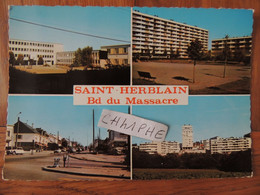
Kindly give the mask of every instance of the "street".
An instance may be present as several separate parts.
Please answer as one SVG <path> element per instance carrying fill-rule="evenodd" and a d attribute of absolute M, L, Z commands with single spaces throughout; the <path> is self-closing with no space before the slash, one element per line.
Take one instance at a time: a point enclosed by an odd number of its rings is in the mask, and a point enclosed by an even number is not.
<path fill-rule="evenodd" d="M 53 152 L 46 152 L 36 153 L 32 155 L 28 153 L 23 155 L 10 155 L 6 156 L 6 161 L 4 167 L 4 179 L 17 180 L 47 180 L 51 181 L 64 180 L 92 180 L 96 181 L 103 180 L 115 180 L 121 176 L 130 177 L 130 172 L 126 170 L 126 166 L 122 165 L 121 161 L 122 157 L 118 156 L 114 159 L 112 155 L 104 155 L 82 154 L 72 154 L 66 167 L 63 167 L 63 154 L 53 154 Z M 54 158 L 60 158 L 60 167 L 54 168 L 49 168 L 51 172 L 49 171 L 42 170 L 42 167 L 46 167 L 54 165 Z M 74 175 L 75 174 L 60 173 L 61 172 L 65 172 L 95 175 L 96 176 Z M 51 171 L 53 170 L 58 172 L 53 172 Z"/>

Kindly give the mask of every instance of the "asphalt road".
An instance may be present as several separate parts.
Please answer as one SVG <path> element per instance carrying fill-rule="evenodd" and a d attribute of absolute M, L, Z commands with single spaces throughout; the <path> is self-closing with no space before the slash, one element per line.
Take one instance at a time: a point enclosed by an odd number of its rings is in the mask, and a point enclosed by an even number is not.
<path fill-rule="evenodd" d="M 130 176 L 128 172 L 124 169 L 125 165 L 121 165 L 120 161 L 122 157 L 112 156 L 110 155 L 106 156 L 102 155 L 80 154 L 72 155 L 78 158 L 69 158 L 69 166 L 64 168 L 63 165 L 63 154 L 53 154 L 53 152 L 46 152 L 36 153 L 32 155 L 28 153 L 23 155 L 10 155 L 6 156 L 5 160 L 4 171 L 4 179 L 15 180 L 46 180 L 50 181 L 67 180 L 71 181 L 76 180 L 89 180 L 93 181 L 108 180 L 115 180 L 115 178 L 99 177 L 95 176 L 87 176 L 73 175 L 64 173 L 52 172 L 42 170 L 42 167 L 52 166 L 54 163 L 54 158 L 60 158 L 60 168 L 55 168 L 56 170 L 63 171 L 75 172 L 92 174 L 103 175 L 113 175 L 117 176 L 119 175 Z M 80 158 L 78 157 L 86 157 L 91 160 L 79 160 Z"/>
<path fill-rule="evenodd" d="M 61 160 L 61 166 L 62 164 L 62 154 L 54 154 L 46 153 L 44 154 L 40 154 L 32 155 L 28 154 L 12 156 L 8 156 L 6 157 L 6 161 L 4 167 L 4 179 L 15 180 L 46 180 L 50 181 L 65 180 L 93 180 L 93 179 L 86 177 L 82 176 L 78 176 L 60 173 L 59 173 L 44 171 L 40 168 L 42 167 L 49 166 L 53 165 L 55 157 L 59 157 Z M 73 161 L 79 161 L 75 159 L 74 159 L 70 161 L 73 163 Z"/>

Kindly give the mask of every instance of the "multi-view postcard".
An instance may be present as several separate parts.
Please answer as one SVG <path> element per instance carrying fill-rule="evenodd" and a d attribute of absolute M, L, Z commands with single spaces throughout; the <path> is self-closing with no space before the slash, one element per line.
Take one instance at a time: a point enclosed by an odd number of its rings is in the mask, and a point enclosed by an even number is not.
<path fill-rule="evenodd" d="M 4 179 L 15 180 L 86 180 L 90 181 L 113 180 L 189 179 L 205 178 L 248 177 L 252 176 L 251 154 L 250 96 L 253 11 L 238 9 L 165 8 L 129 7 L 81 7 L 11 6 L 9 10 L 9 56 L 10 70 L 5 163 L 3 173 Z"/>

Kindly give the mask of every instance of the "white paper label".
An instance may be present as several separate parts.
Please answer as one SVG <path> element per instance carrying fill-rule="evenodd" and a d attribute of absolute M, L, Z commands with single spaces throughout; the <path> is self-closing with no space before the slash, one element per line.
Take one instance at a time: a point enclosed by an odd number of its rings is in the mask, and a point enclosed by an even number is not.
<path fill-rule="evenodd" d="M 95 86 L 79 85 L 75 85 L 73 91 L 73 97 L 74 105 L 188 105 L 188 93 L 189 89 L 188 86 L 168 85 L 170 86 Z"/>
<path fill-rule="evenodd" d="M 119 132 L 125 134 L 142 138 L 155 141 L 164 141 L 168 130 L 168 126 L 161 123 L 160 123 L 142 118 L 128 114 L 123 113 L 104 109 L 102 113 L 99 121 L 98 126 L 101 127 Z"/>

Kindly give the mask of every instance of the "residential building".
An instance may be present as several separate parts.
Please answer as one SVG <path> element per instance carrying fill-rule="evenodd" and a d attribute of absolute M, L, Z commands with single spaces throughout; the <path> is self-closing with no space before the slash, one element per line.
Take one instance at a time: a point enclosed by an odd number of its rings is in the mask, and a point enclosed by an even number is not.
<path fill-rule="evenodd" d="M 238 51 L 242 52 L 245 56 L 251 56 L 252 40 L 252 36 L 247 36 L 243 37 L 230 37 L 219 39 L 212 40 L 212 47 L 211 52 L 212 56 L 215 56 L 223 52 L 224 48 L 228 48 L 230 50 L 231 54 L 235 54 Z"/>
<path fill-rule="evenodd" d="M 228 154 L 232 152 L 243 151 L 247 150 L 251 148 L 251 138 L 249 137 L 236 138 L 232 137 L 228 138 L 222 138 L 218 136 L 217 136 L 210 139 L 210 146 L 211 154 L 219 153 L 222 154 L 226 153 Z"/>
<path fill-rule="evenodd" d="M 130 66 L 130 56 L 131 52 L 130 48 L 130 44 L 126 44 L 122 45 L 115 45 L 105 46 L 101 46 L 101 50 L 103 51 L 107 51 L 107 57 L 109 61 L 109 64 L 114 65 Z"/>
<path fill-rule="evenodd" d="M 193 147 L 193 129 L 191 125 L 183 125 L 182 128 L 182 149 L 185 150 L 191 150 Z"/>
<path fill-rule="evenodd" d="M 57 63 L 56 58 L 56 53 L 59 52 L 63 51 L 63 45 L 58 43 L 43 42 L 14 39 L 10 39 L 9 42 L 9 50 L 13 52 L 15 57 L 16 58 L 17 58 L 19 54 L 23 55 L 25 61 L 29 61 L 31 59 L 36 61 L 36 65 L 40 57 L 42 57 L 45 65 L 46 64 L 53 65 Z"/>
<path fill-rule="evenodd" d="M 27 124 L 20 121 L 18 117 L 18 121 L 14 124 L 14 146 L 17 147 L 23 147 L 23 149 L 28 150 L 32 149 L 39 146 L 40 147 L 42 143 L 40 142 L 41 138 L 41 136 L 38 131 L 31 126 Z"/>
<path fill-rule="evenodd" d="M 203 46 L 203 50 L 206 51 L 208 50 L 208 38 L 209 34 L 208 30 L 194 26 L 189 25 L 184 23 L 180 23 L 175 21 L 162 18 L 142 13 L 138 11 L 132 10 L 132 46 L 133 56 L 138 55 L 151 55 L 151 59 L 157 56 L 163 57 L 162 56 L 166 57 L 172 54 L 178 54 L 180 58 L 188 58 L 187 49 L 191 41 L 198 39 Z"/>
<path fill-rule="evenodd" d="M 14 130 L 14 126 L 12 125 L 7 125 L 6 138 L 6 147 L 14 147 L 14 133 L 13 135 Z"/>
<path fill-rule="evenodd" d="M 178 142 L 164 141 L 162 142 L 156 142 L 146 143 L 140 144 L 139 149 L 140 151 L 144 151 L 150 154 L 158 154 L 164 156 L 170 153 L 179 153 L 180 151 L 180 144 Z"/>
<path fill-rule="evenodd" d="M 97 50 L 93 50 L 92 53 L 92 66 L 95 67 L 102 68 L 106 68 L 106 64 L 108 64 L 108 58 L 107 51 Z"/>

